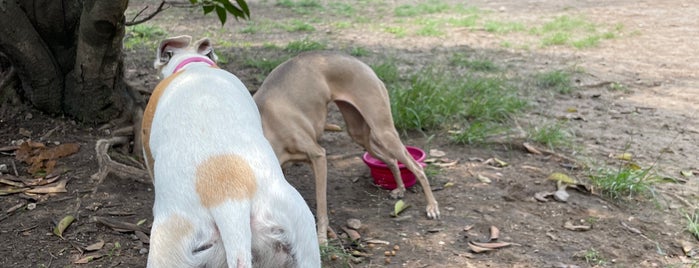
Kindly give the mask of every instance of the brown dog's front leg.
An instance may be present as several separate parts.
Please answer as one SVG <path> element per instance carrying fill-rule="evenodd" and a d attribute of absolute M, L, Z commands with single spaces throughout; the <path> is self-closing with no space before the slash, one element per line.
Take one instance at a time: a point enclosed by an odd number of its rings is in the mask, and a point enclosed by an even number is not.
<path fill-rule="evenodd" d="M 315 153 L 309 155 L 309 156 L 315 177 L 315 184 L 317 209 L 316 213 L 317 221 L 317 230 L 318 240 L 321 245 L 327 245 L 327 233 L 329 222 L 327 210 L 327 162 L 325 149 L 319 146 L 318 146 Z"/>

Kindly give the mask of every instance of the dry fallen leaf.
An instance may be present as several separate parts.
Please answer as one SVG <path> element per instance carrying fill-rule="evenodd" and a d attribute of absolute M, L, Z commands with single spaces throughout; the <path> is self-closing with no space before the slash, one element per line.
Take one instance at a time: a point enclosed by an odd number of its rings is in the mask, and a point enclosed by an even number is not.
<path fill-rule="evenodd" d="M 68 215 L 63 218 L 55 227 L 53 231 L 53 233 L 61 238 L 63 238 L 63 233 L 67 227 L 71 225 L 75 219 L 72 215 Z"/>
<path fill-rule="evenodd" d="M 343 226 L 344 227 L 341 227 L 344 232 L 348 235 L 352 242 L 353 241 L 359 241 L 357 240 L 361 239 L 361 235 L 355 230 L 350 229 Z"/>
<path fill-rule="evenodd" d="M 87 251 L 96 251 L 102 249 L 105 243 L 103 240 L 101 240 L 97 242 L 87 246 L 85 249 Z"/>
<path fill-rule="evenodd" d="M 593 228 L 591 226 L 579 225 L 575 225 L 570 221 L 566 221 L 564 225 L 564 228 L 574 231 L 587 231 L 591 229 Z"/>
<path fill-rule="evenodd" d="M 493 241 L 498 239 L 499 237 L 499 229 L 495 226 L 491 226 L 490 229 L 490 241 Z"/>
<path fill-rule="evenodd" d="M 41 186 L 26 190 L 25 192 L 28 193 L 40 194 L 57 193 L 63 193 L 67 192 L 66 187 L 67 182 L 71 179 L 69 178 L 64 178 L 58 181 L 58 182 L 47 185 Z"/>
<path fill-rule="evenodd" d="M 479 173 L 478 175 L 477 173 L 477 179 L 480 181 L 484 183 L 488 183 L 488 184 L 492 182 L 493 181 L 489 178 Z"/>
<path fill-rule="evenodd" d="M 522 144 L 523 146 L 529 153 L 538 155 L 542 155 L 543 153 L 535 147 L 531 145 L 530 144 L 525 142 L 525 143 Z"/>
<path fill-rule="evenodd" d="M 442 157 L 446 155 L 447 154 L 443 151 L 436 149 L 430 149 L 429 151 L 429 155 L 433 157 Z"/>
<path fill-rule="evenodd" d="M 634 156 L 630 153 L 621 153 L 623 154 L 616 155 L 614 158 L 626 161 L 631 161 L 633 157 Z"/>
<path fill-rule="evenodd" d="M 469 244 L 472 244 L 478 247 L 490 249 L 496 249 L 506 247 L 513 245 L 513 243 L 505 242 L 493 242 L 483 243 L 472 241 L 470 241 Z"/>
<path fill-rule="evenodd" d="M 471 243 L 473 242 L 469 242 L 468 245 L 471 250 L 475 253 L 481 253 L 491 251 L 495 249 L 490 248 L 480 247 L 473 244 Z"/>
<path fill-rule="evenodd" d="M 75 264 L 86 264 L 94 260 L 100 259 L 101 258 L 105 256 L 107 254 L 94 253 L 96 254 L 93 254 L 87 255 L 73 262 Z"/>

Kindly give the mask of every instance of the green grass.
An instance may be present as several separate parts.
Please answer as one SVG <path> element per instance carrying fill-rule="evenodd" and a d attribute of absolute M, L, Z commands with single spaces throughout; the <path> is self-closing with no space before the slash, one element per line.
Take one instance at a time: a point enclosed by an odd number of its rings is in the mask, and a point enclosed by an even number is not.
<path fill-rule="evenodd" d="M 442 29 L 445 27 L 439 22 L 441 21 L 434 20 L 428 19 L 430 20 L 420 20 L 419 19 L 418 24 L 422 26 L 415 32 L 419 36 L 431 36 L 435 37 L 440 36 L 444 36 L 445 32 Z"/>
<path fill-rule="evenodd" d="M 340 267 L 352 267 L 350 261 L 352 256 L 343 249 L 341 245 L 332 245 L 330 241 L 328 245 L 320 245 L 321 260 L 325 264 L 332 264 L 328 266 L 339 267 L 336 265 L 340 265 Z"/>
<path fill-rule="evenodd" d="M 346 17 L 356 16 L 357 10 L 353 5 L 346 3 L 336 3 L 332 2 L 334 3 L 329 3 L 329 7 L 330 9 L 334 14 Z"/>
<path fill-rule="evenodd" d="M 318 0 L 301 0 L 297 1 L 291 0 L 278 0 L 276 5 L 286 8 L 288 8 L 295 12 L 299 14 L 305 15 L 309 15 L 314 13 L 323 8 L 322 3 Z"/>
<path fill-rule="evenodd" d="M 438 0 L 429 0 L 418 4 L 412 5 L 408 4 L 400 5 L 394 9 L 394 15 L 398 17 L 413 17 L 426 14 L 442 13 L 448 11 L 452 8 L 451 6 Z"/>
<path fill-rule="evenodd" d="M 541 43 L 542 46 L 560 46 L 567 45 L 579 49 L 584 49 L 598 46 L 601 40 L 615 38 L 619 32 L 623 30 L 623 24 L 617 24 L 611 27 L 611 29 L 602 32 L 601 28 L 606 27 L 603 25 L 599 25 L 589 21 L 585 18 L 580 16 L 570 16 L 564 15 L 555 18 L 551 21 L 545 23 L 539 27 L 532 28 L 530 32 L 533 34 L 542 36 Z"/>
<path fill-rule="evenodd" d="M 617 200 L 628 197 L 651 194 L 655 183 L 659 182 L 658 178 L 653 172 L 653 168 L 640 169 L 628 164 L 621 165 L 617 168 L 599 168 L 590 178 L 594 186 L 600 190 L 602 194 L 612 199 Z"/>
<path fill-rule="evenodd" d="M 279 58 L 272 59 L 260 58 L 256 58 L 254 59 L 250 58 L 246 60 L 245 61 L 244 65 L 249 67 L 253 67 L 259 69 L 261 74 L 268 74 L 275 68 L 280 64 L 288 59 L 290 57 L 283 57 Z"/>
<path fill-rule="evenodd" d="M 593 248 L 586 250 L 583 257 L 586 263 L 593 266 L 598 265 L 604 265 L 607 261 L 602 257 L 598 251 Z"/>
<path fill-rule="evenodd" d="M 547 89 L 553 89 L 560 93 L 564 94 L 568 94 L 573 90 L 573 86 L 571 84 L 571 74 L 568 72 L 560 70 L 551 71 L 540 73 L 535 76 L 536 86 Z"/>
<path fill-rule="evenodd" d="M 412 76 L 407 84 L 395 84 L 389 91 L 394 122 L 397 128 L 404 131 L 413 130 L 421 131 L 428 130 L 442 130 L 450 128 L 454 123 L 464 127 L 453 137 L 456 142 L 463 143 L 471 143 L 482 140 L 487 136 L 501 131 L 505 123 L 517 112 L 526 107 L 526 102 L 516 95 L 517 90 L 510 85 L 502 78 L 467 76 L 461 76 L 437 70 L 426 70 Z"/>
<path fill-rule="evenodd" d="M 452 54 L 449 60 L 449 63 L 454 66 L 462 67 L 470 69 L 476 71 L 491 72 L 498 71 L 499 67 L 491 60 L 487 59 L 469 59 L 465 53 L 457 53 Z"/>
<path fill-rule="evenodd" d="M 401 38 L 407 36 L 407 30 L 405 27 L 401 26 L 388 26 L 383 28 L 384 31 L 392 34 L 397 38 Z"/>
<path fill-rule="evenodd" d="M 451 18 L 447 19 L 447 22 L 451 25 L 455 26 L 456 27 L 465 27 L 470 28 L 474 27 L 477 24 L 479 17 L 478 15 L 470 15 L 465 17 Z"/>
<path fill-rule="evenodd" d="M 356 57 L 361 57 L 370 55 L 371 53 L 368 49 L 361 47 L 351 47 L 348 53 L 353 56 Z"/>
<path fill-rule="evenodd" d="M 397 66 L 394 60 L 389 60 L 377 65 L 371 65 L 371 67 L 377 75 L 384 83 L 388 84 L 397 83 L 400 78 L 400 74 Z"/>
<path fill-rule="evenodd" d="M 540 144 L 545 145 L 551 149 L 568 146 L 572 143 L 571 142 L 572 134 L 565 129 L 564 123 L 558 122 L 553 123 L 549 123 L 534 127 L 528 131 L 529 139 Z"/>
<path fill-rule="evenodd" d="M 484 23 L 484 30 L 488 32 L 497 33 L 502 33 L 521 32 L 525 31 L 526 27 L 522 24 L 517 22 L 507 22 L 495 21 L 489 20 Z"/>
<path fill-rule="evenodd" d="M 699 214 L 695 211 L 690 215 L 690 214 L 685 212 L 684 215 L 687 221 L 686 229 L 697 239 L 699 239 Z"/>
<path fill-rule="evenodd" d="M 326 48 L 328 46 L 324 43 L 323 43 L 311 40 L 307 38 L 297 41 L 293 41 L 288 43 L 285 48 L 285 51 L 292 53 L 298 53 L 308 51 L 318 50 L 322 50 Z"/>
<path fill-rule="evenodd" d="M 123 41 L 125 49 L 132 49 L 137 47 L 148 48 L 155 47 L 160 40 L 165 38 L 167 34 L 165 30 L 157 26 L 152 25 L 144 23 L 145 24 L 139 24 L 134 26 L 126 27 L 126 33 Z"/>
<path fill-rule="evenodd" d="M 302 20 L 297 19 L 293 19 L 287 23 L 282 24 L 282 26 L 281 26 L 285 31 L 290 32 L 312 32 L 316 30 L 313 26 L 309 24 Z"/>

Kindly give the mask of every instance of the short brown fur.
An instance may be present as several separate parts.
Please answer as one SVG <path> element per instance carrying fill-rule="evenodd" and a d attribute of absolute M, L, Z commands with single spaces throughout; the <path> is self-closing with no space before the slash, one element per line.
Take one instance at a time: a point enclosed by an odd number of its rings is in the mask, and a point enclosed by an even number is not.
<path fill-rule="evenodd" d="M 237 155 L 226 154 L 213 156 L 209 158 L 197 166 L 196 175 L 196 190 L 201 200 L 204 207 L 211 208 L 229 199 L 235 200 L 248 199 L 252 198 L 257 189 L 256 179 L 252 169 L 245 159 Z"/>

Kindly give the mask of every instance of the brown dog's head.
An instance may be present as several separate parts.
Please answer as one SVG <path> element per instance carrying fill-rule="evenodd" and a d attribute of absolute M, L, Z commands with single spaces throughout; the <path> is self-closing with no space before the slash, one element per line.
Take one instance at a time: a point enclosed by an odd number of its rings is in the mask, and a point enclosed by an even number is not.
<path fill-rule="evenodd" d="M 191 44 L 193 37 L 186 35 L 181 36 L 173 37 L 163 40 L 158 47 L 154 66 L 161 78 L 165 78 L 179 70 L 180 64 L 182 63 L 186 64 L 185 60 L 200 62 L 205 62 L 215 66 L 217 59 L 210 41 L 208 38 L 203 38 Z"/>

